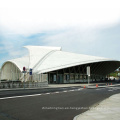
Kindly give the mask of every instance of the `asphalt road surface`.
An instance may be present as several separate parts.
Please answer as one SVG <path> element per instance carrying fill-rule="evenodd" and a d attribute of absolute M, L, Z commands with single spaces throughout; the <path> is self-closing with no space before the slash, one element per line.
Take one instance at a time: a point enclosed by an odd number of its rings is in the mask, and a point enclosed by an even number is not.
<path fill-rule="evenodd" d="M 0 94 L 0 120 L 73 120 L 74 117 L 79 114 L 88 110 L 90 106 L 91 107 L 95 105 L 106 98 L 107 98 L 112 95 L 118 93 L 120 93 L 120 87 L 116 86 L 118 87 L 101 88 L 91 89 L 85 89 L 78 87 L 63 88 L 49 89 L 26 90 L 8 91 L 1 91 Z"/>

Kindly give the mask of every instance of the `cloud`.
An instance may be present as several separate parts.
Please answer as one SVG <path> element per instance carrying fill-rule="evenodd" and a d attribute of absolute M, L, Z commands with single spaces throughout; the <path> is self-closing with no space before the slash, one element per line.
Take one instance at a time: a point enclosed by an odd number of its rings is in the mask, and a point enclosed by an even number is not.
<path fill-rule="evenodd" d="M 62 46 L 63 50 L 68 51 L 74 52 L 108 57 L 111 56 L 110 52 L 115 53 L 118 48 L 117 40 L 119 40 L 119 34 L 118 29 L 120 18 L 120 13 L 119 0 L 102 0 L 98 1 L 94 0 L 62 0 L 58 1 L 54 0 L 15 0 L 5 0 L 0 3 L 0 55 L 2 62 L 8 59 L 19 57 L 28 54 L 26 50 L 22 48 L 22 46 L 29 45 L 41 45 L 58 46 Z M 115 58 L 118 58 L 118 56 L 114 54 Z"/>
<path fill-rule="evenodd" d="M 1 4 L 0 7 L 0 24 L 13 33 L 20 34 L 28 35 L 37 33 L 42 32 L 44 32 L 52 30 L 56 30 L 72 27 L 78 27 L 82 28 L 87 27 L 99 27 L 114 24 L 119 21 L 120 15 L 120 8 L 118 2 L 118 1 L 111 2 L 110 0 L 104 1 L 99 1 L 101 2 L 93 0 L 92 1 L 86 0 L 82 2 L 79 0 L 74 0 L 76 1 L 71 0 L 67 0 L 63 1 L 64 0 L 58 1 L 54 0 L 50 1 L 48 0 L 42 1 L 37 0 L 33 1 L 34 0 L 26 1 L 17 1 L 13 0 L 13 2 L 12 2 L 8 0 L 8 4 L 6 6 L 6 1 Z"/>
<path fill-rule="evenodd" d="M 63 50 L 67 51 L 71 51 L 72 52 L 85 54 L 97 56 L 101 56 L 120 60 L 120 58 L 118 54 L 120 41 L 120 23 L 118 24 L 104 28 L 85 29 L 84 30 L 78 29 L 74 29 L 72 28 L 68 30 L 64 30 L 58 33 L 55 32 L 55 33 L 56 34 L 52 33 L 47 36 L 46 35 L 45 41 L 44 39 L 46 45 L 53 46 L 62 46 Z"/>
<path fill-rule="evenodd" d="M 54 34 L 54 32 L 50 34 L 50 33 L 48 34 L 44 40 L 44 42 L 46 45 L 53 46 L 62 46 L 63 50 L 75 52 L 81 52 L 81 53 L 83 52 L 82 48 L 87 44 L 89 44 L 95 42 L 96 39 L 94 33 L 95 35 L 95 31 L 90 29 L 83 29 L 85 30 L 81 29 L 69 28 L 69 31 L 68 29 L 66 30 L 60 31 L 57 33 L 56 31 Z"/>
<path fill-rule="evenodd" d="M 9 59 L 19 58 L 18 57 L 29 55 L 28 54 L 27 48 L 26 50 L 23 46 L 30 45 L 42 45 L 43 43 L 42 39 L 44 38 L 45 34 L 43 33 L 31 34 L 33 35 L 26 36 L 18 34 L 9 34 L 9 31 L 5 31 L 2 33 L 1 31 L 0 36 L 0 56 L 1 60 L 0 61 L 0 65 L 5 61 Z"/>

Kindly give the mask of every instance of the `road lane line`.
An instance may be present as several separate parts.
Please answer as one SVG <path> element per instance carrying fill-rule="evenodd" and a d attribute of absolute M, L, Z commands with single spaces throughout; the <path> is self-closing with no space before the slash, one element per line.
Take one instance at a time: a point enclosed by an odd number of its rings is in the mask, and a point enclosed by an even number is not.
<path fill-rule="evenodd" d="M 10 99 L 19 98 L 28 97 L 39 96 L 43 94 L 32 94 L 34 95 L 29 95 L 17 96 L 8 97 L 0 98 L 0 100 Z"/>
<path fill-rule="evenodd" d="M 50 94 L 51 93 L 46 93 L 46 95 Z"/>
<path fill-rule="evenodd" d="M 73 90 L 68 90 L 71 91 L 75 91 Z"/>
<path fill-rule="evenodd" d="M 57 93 L 61 93 L 59 92 L 54 92 Z"/>
<path fill-rule="evenodd" d="M 102 90 L 100 89 L 95 89 L 98 90 Z"/>
<path fill-rule="evenodd" d="M 62 92 L 66 92 L 68 91 L 64 91 Z"/>
<path fill-rule="evenodd" d="M 51 93 L 39 94 L 27 95 L 18 96 L 6 97 L 0 98 L 0 100 L 11 99 L 19 98 L 30 97 L 43 95 L 56 94 L 61 93 L 59 92 L 53 92 L 55 93 Z M 69 90 L 67 91 L 62 91 L 65 92 L 71 92 L 76 90 Z M 79 90 L 84 90 L 82 89 L 76 89 Z"/>
<path fill-rule="evenodd" d="M 107 90 L 110 91 L 114 91 L 112 90 Z"/>
<path fill-rule="evenodd" d="M 79 90 L 83 90 L 85 88 L 79 88 L 81 89 L 77 89 Z"/>

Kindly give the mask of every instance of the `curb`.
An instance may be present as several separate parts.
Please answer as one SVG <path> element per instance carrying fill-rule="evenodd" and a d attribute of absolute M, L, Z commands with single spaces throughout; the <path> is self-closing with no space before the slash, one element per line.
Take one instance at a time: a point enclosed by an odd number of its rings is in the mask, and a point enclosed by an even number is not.
<path fill-rule="evenodd" d="M 50 89 L 55 88 L 59 88 L 57 87 L 51 87 L 47 86 L 49 87 L 45 87 L 33 88 L 27 88 L 23 89 L 25 88 L 21 88 L 7 89 L 0 89 L 0 93 L 2 91 L 9 91 L 22 90 L 32 90 L 41 89 L 52 88 Z M 120 86 L 120 84 L 114 84 L 116 85 L 112 85 L 106 86 L 107 85 L 103 86 L 99 86 L 97 87 L 92 85 L 88 86 L 86 84 L 85 88 L 90 89 L 104 88 L 113 87 Z M 78 87 L 83 88 L 85 86 L 66 86 L 68 87 L 62 86 L 64 87 L 58 87 L 61 88 L 65 88 L 74 87 Z"/>
<path fill-rule="evenodd" d="M 78 120 L 76 119 L 80 116 L 78 115 L 74 117 L 73 120 Z"/>

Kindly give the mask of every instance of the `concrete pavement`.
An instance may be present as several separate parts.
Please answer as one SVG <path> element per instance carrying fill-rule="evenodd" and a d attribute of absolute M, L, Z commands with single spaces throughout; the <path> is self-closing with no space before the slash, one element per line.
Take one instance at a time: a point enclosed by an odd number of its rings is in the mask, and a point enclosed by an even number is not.
<path fill-rule="evenodd" d="M 28 89 L 28 90 L 31 89 L 32 90 L 33 89 L 37 89 L 50 88 L 57 88 L 70 87 L 84 87 L 84 85 L 87 89 L 89 87 L 87 86 L 95 87 L 96 85 L 96 83 L 91 83 L 89 86 L 86 82 L 85 84 L 48 84 L 48 86 L 46 87 L 37 87 L 29 88 L 25 88 L 27 90 Z M 23 90 L 24 88 L 10 88 L 6 89 L 0 89 L 0 91 L 13 90 Z M 100 84 L 105 86 L 107 84 L 103 83 L 100 83 Z"/>
<path fill-rule="evenodd" d="M 110 87 L 116 86 L 120 86 L 120 84 L 119 83 L 115 84 L 112 84 L 112 82 L 110 83 L 94 83 L 86 84 L 88 83 L 80 84 L 50 84 L 49 83 L 48 88 L 54 88 L 67 87 L 80 87 L 78 86 L 85 88 L 83 87 L 87 88 L 91 88 L 102 87 L 107 87 L 112 86 Z"/>
<path fill-rule="evenodd" d="M 119 86 L 120 84 L 119 83 L 111 85 L 111 83 L 94 83 L 90 83 L 89 85 L 86 83 L 82 84 L 50 84 L 46 87 L 37 87 L 29 88 L 25 88 L 27 90 L 28 89 L 32 89 L 30 90 L 35 89 L 39 89 L 43 88 L 41 89 L 46 88 L 57 88 L 70 87 L 80 87 L 85 88 L 83 87 L 88 88 L 96 88 L 96 85 L 98 84 L 98 87 L 104 87 L 115 86 Z M 9 88 L 11 89 L 7 88 L 9 89 L 0 89 L 0 91 L 13 90 L 23 90 L 24 88 Z"/>
<path fill-rule="evenodd" d="M 91 107 L 90 110 L 87 111 L 75 117 L 74 116 L 74 120 L 119 120 L 120 118 L 120 94 L 115 94 L 103 101 L 95 107 Z"/>

